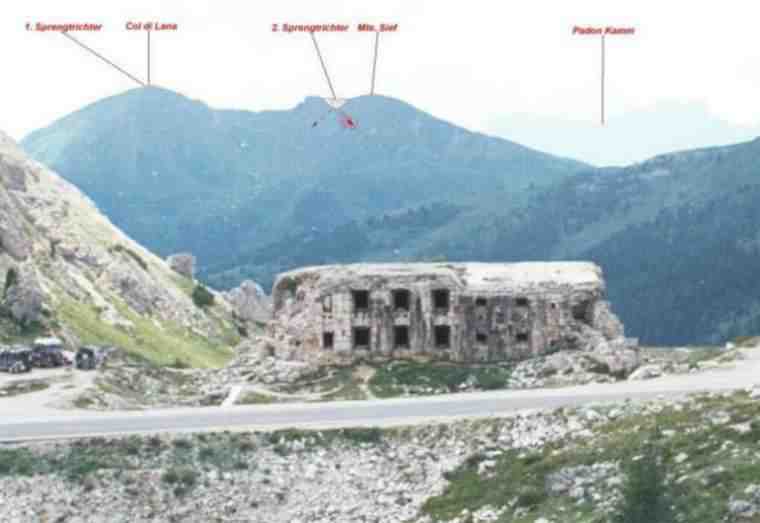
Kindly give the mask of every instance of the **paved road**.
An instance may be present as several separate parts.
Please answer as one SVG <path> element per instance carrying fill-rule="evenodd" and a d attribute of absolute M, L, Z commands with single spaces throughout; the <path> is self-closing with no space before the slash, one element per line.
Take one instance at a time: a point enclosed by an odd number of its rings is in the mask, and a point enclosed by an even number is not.
<path fill-rule="evenodd" d="M 0 399 L 0 441 L 59 438 L 138 433 L 171 432 L 190 432 L 214 430 L 269 430 L 288 427 L 311 428 L 328 428 L 358 426 L 390 426 L 469 417 L 503 416 L 521 411 L 625 400 L 652 399 L 659 396 L 674 397 L 695 392 L 729 390 L 760 384 L 760 350 L 748 351 L 749 358 L 730 369 L 719 369 L 681 376 L 672 376 L 641 382 L 627 382 L 616 384 L 600 384 L 554 389 L 465 393 L 431 397 L 351 402 L 314 403 L 224 407 L 163 409 L 141 412 L 98 413 L 62 411 L 40 417 L 20 415 L 17 410 L 4 410 Z"/>

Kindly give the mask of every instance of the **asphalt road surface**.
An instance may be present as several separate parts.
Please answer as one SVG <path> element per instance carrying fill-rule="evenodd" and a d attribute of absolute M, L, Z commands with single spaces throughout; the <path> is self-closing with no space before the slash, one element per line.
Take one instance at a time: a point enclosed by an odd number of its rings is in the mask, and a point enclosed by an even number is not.
<path fill-rule="evenodd" d="M 69 438 L 103 435 L 168 432 L 195 432 L 217 430 L 271 430 L 290 427 L 308 429 L 362 426 L 392 426 L 477 417 L 504 416 L 524 411 L 628 400 L 644 400 L 659 397 L 671 398 L 697 392 L 730 390 L 750 387 L 760 382 L 760 350 L 747 350 L 748 359 L 737 363 L 731 368 L 716 369 L 687 375 L 671 376 L 645 381 L 599 384 L 553 389 L 464 393 L 427 397 L 364 401 L 350 401 L 323 403 L 297 403 L 245 406 L 161 409 L 147 411 L 119 412 L 58 411 L 40 416 L 19 413 L 17 409 L 4 408 L 0 398 L 0 441 Z"/>

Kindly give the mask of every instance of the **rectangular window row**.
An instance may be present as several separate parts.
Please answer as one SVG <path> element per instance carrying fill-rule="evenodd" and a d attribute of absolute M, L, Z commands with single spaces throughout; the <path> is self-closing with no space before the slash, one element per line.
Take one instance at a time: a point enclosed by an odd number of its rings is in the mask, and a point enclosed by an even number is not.
<path fill-rule="evenodd" d="M 352 331 L 352 346 L 356 349 L 369 349 L 371 344 L 371 329 L 368 327 L 354 327 Z M 436 348 L 445 349 L 450 348 L 451 344 L 451 327 L 445 325 L 434 327 L 434 344 Z M 394 349 L 410 348 L 410 334 L 408 326 L 394 326 L 393 331 L 393 339 Z M 324 349 L 332 349 L 334 346 L 334 333 L 330 331 L 325 331 L 322 335 L 322 345 Z"/>
<path fill-rule="evenodd" d="M 392 301 L 393 309 L 399 311 L 409 311 L 411 308 L 411 292 L 407 289 L 394 289 L 392 292 Z M 366 312 L 370 309 L 370 292 L 367 290 L 351 290 L 352 295 L 353 309 L 355 313 Z M 436 289 L 432 291 L 431 297 L 434 309 L 438 312 L 448 311 L 450 307 L 450 291 L 447 289 Z"/>

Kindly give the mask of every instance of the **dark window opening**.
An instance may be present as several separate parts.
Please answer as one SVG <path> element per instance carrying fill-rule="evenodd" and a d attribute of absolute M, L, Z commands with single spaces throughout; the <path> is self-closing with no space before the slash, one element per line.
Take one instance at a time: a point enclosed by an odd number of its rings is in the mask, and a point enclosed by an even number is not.
<path fill-rule="evenodd" d="M 436 348 L 449 348 L 451 343 L 451 330 L 450 326 L 444 325 L 440 325 L 434 327 L 434 339 Z"/>
<path fill-rule="evenodd" d="M 405 289 L 399 289 L 393 291 L 393 306 L 395 310 L 404 310 L 408 311 L 410 308 L 410 292 Z"/>
<path fill-rule="evenodd" d="M 521 307 L 525 307 L 529 306 L 529 302 L 527 298 L 521 297 L 520 298 L 516 298 L 515 303 L 516 306 Z"/>
<path fill-rule="evenodd" d="M 369 309 L 369 291 L 365 290 L 354 290 L 352 292 L 354 311 L 365 311 Z"/>
<path fill-rule="evenodd" d="M 476 341 L 481 344 L 483 344 L 487 343 L 487 338 L 488 340 L 487 334 L 481 332 L 477 332 L 479 333 L 476 333 Z"/>
<path fill-rule="evenodd" d="M 476 299 L 475 305 L 478 307 L 483 307 L 487 306 L 487 302 L 486 298 L 480 297 Z"/>
<path fill-rule="evenodd" d="M 409 326 L 394 326 L 394 348 L 409 348 Z"/>
<path fill-rule="evenodd" d="M 332 349 L 334 345 L 334 333 L 332 332 L 323 332 L 323 348 L 326 349 Z"/>
<path fill-rule="evenodd" d="M 572 315 L 575 320 L 580 321 L 587 322 L 588 318 L 589 302 L 585 301 L 572 306 Z"/>
<path fill-rule="evenodd" d="M 517 342 L 528 342 L 529 338 L 529 334 L 526 332 L 521 332 L 523 333 L 518 333 L 516 337 Z"/>
<path fill-rule="evenodd" d="M 370 344 L 370 329 L 367 327 L 355 327 L 353 330 L 353 344 L 354 348 L 368 348 Z"/>
<path fill-rule="evenodd" d="M 551 303 L 551 307 L 552 309 L 556 309 L 557 308 L 557 304 L 555 303 Z"/>
<path fill-rule="evenodd" d="M 505 317 L 504 310 L 503 312 L 500 308 L 496 310 L 495 315 L 495 321 L 500 324 L 503 324 L 505 321 Z"/>
<path fill-rule="evenodd" d="M 446 289 L 437 289 L 433 291 L 433 299 L 434 309 L 439 310 L 448 310 L 450 302 L 450 292 Z"/>

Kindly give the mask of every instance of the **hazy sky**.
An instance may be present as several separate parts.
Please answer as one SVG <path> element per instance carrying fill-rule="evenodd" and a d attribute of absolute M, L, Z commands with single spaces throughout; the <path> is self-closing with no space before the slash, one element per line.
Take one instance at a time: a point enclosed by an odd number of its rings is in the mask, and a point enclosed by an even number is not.
<path fill-rule="evenodd" d="M 607 38 L 607 110 L 610 118 L 667 100 L 701 102 L 717 117 L 739 124 L 760 124 L 760 3 L 741 0 L 714 2 L 666 2 L 662 0 L 515 1 L 430 1 L 408 0 L 337 1 L 278 0 L 269 2 L 150 0 L 106 1 L 66 0 L 3 1 L 0 31 L 3 70 L 0 85 L 0 128 L 17 138 L 97 99 L 129 89 L 135 85 L 58 34 L 26 32 L 26 22 L 95 22 L 105 24 L 101 33 L 76 33 L 77 37 L 139 77 L 145 77 L 145 34 L 125 31 L 125 22 L 153 20 L 180 24 L 177 33 L 153 33 L 153 83 L 202 100 L 215 107 L 260 110 L 292 107 L 308 95 L 329 94 L 308 34 L 271 33 L 272 23 L 399 23 L 398 33 L 381 35 L 376 92 L 404 100 L 439 117 L 474 130 L 494 133 L 499 119 L 514 112 L 593 122 L 599 120 L 599 83 L 600 57 L 598 37 L 573 36 L 573 25 L 608 25 L 635 26 L 636 35 Z M 339 96 L 351 97 L 369 91 L 373 36 L 352 31 L 347 34 L 322 34 L 318 38 Z"/>

